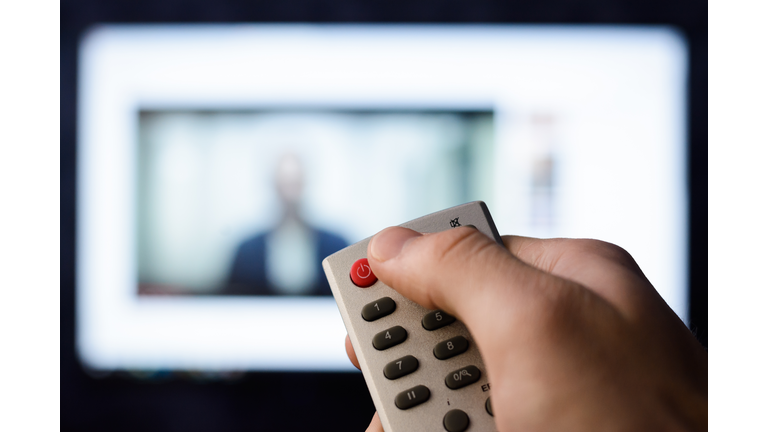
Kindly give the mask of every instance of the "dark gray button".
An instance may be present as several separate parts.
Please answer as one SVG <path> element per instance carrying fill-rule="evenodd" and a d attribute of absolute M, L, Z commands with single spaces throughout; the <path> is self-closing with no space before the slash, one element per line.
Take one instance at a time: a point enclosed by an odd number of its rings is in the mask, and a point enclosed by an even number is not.
<path fill-rule="evenodd" d="M 376 334 L 373 339 L 373 346 L 378 350 L 384 350 L 401 343 L 407 339 L 407 331 L 402 326 L 396 326 Z"/>
<path fill-rule="evenodd" d="M 430 398 L 430 390 L 425 386 L 419 385 L 402 392 L 397 395 L 395 399 L 395 403 L 398 408 L 402 410 L 408 409 L 425 402 Z"/>
<path fill-rule="evenodd" d="M 444 416 L 443 423 L 445 429 L 449 432 L 463 432 L 468 428 L 469 424 L 469 419 L 468 415 L 464 412 L 460 410 L 456 409 L 450 411 Z"/>
<path fill-rule="evenodd" d="M 453 357 L 466 351 L 469 345 L 469 341 L 463 336 L 458 336 L 439 343 L 434 347 L 433 352 L 436 358 L 443 360 Z"/>
<path fill-rule="evenodd" d="M 386 378 L 393 380 L 409 374 L 417 370 L 419 366 L 419 361 L 413 356 L 409 355 L 388 363 L 384 368 L 384 374 Z"/>
<path fill-rule="evenodd" d="M 455 317 L 452 316 L 442 311 L 438 310 L 430 312 L 423 317 L 422 322 L 422 326 L 427 330 L 431 331 L 447 326 L 455 321 Z"/>
<path fill-rule="evenodd" d="M 391 314 L 395 310 L 396 306 L 395 301 L 388 297 L 384 297 L 368 304 L 363 307 L 362 314 L 363 319 L 370 322 Z"/>
<path fill-rule="evenodd" d="M 493 412 L 491 404 L 491 400 L 489 396 L 485 404 L 485 408 L 489 415 L 493 416 Z"/>
<path fill-rule="evenodd" d="M 445 381 L 446 386 L 455 390 L 471 384 L 479 380 L 481 376 L 480 370 L 474 366 L 467 366 L 467 367 L 451 372 L 446 376 Z"/>

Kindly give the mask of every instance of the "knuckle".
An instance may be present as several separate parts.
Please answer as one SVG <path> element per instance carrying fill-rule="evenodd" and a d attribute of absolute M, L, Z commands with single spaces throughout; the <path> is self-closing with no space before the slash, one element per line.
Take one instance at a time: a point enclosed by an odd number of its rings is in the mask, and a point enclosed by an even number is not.
<path fill-rule="evenodd" d="M 564 281 L 559 281 L 546 292 L 544 296 L 540 296 L 538 303 L 534 309 L 537 316 L 534 318 L 535 328 L 551 337 L 559 338 L 565 337 L 575 331 L 580 321 L 580 313 L 585 303 L 587 292 L 577 284 Z"/>
<path fill-rule="evenodd" d="M 490 245 L 495 244 L 483 234 L 476 230 L 469 228 L 459 228 L 443 232 L 436 235 L 433 249 L 432 257 L 436 263 L 453 265 L 458 261 L 465 261 L 466 257 L 472 255 L 477 255 Z"/>
<path fill-rule="evenodd" d="M 628 267 L 637 267 L 637 265 L 630 253 L 623 248 L 615 244 L 599 240 L 591 239 L 579 239 L 579 248 L 587 252 L 618 263 Z"/>

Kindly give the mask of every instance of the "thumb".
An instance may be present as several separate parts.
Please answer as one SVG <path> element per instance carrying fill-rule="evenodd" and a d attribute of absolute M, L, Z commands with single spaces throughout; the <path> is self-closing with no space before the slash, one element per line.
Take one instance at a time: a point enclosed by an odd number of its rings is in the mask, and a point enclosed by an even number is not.
<path fill-rule="evenodd" d="M 429 309 L 440 309 L 459 318 L 472 330 L 488 322 L 488 314 L 496 312 L 506 315 L 527 306 L 545 293 L 541 290 L 554 289 L 557 285 L 541 279 L 559 279 L 524 263 L 516 258 L 506 249 L 476 229 L 463 227 L 432 234 L 423 234 L 401 227 L 390 227 L 373 237 L 368 247 L 368 259 L 373 271 L 380 280 L 406 297 Z"/>

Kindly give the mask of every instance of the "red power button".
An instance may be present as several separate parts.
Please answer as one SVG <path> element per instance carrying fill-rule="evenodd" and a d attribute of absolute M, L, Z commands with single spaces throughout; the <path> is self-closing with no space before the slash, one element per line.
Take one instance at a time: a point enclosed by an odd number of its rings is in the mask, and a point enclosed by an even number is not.
<path fill-rule="evenodd" d="M 354 284 L 363 288 L 371 286 L 377 281 L 377 277 L 373 273 L 366 257 L 356 261 L 352 266 L 350 272 L 350 276 Z"/>

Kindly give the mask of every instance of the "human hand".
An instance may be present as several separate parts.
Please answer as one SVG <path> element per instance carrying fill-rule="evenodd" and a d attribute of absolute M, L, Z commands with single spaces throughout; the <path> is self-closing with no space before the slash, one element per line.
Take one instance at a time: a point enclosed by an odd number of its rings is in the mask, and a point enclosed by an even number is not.
<path fill-rule="evenodd" d="M 498 431 L 618 431 L 707 430 L 707 353 L 655 290 L 628 253 L 617 246 L 596 240 L 540 239 L 504 236 L 504 248 L 475 229 L 465 227 L 424 235 L 398 226 L 379 232 L 368 245 L 368 260 L 377 278 L 403 295 L 428 309 L 441 309 L 463 321 L 473 336 L 487 368 Z M 376 414 L 367 431 L 384 431 Z M 352 363 L 359 367 L 348 337 L 345 344 Z"/>

